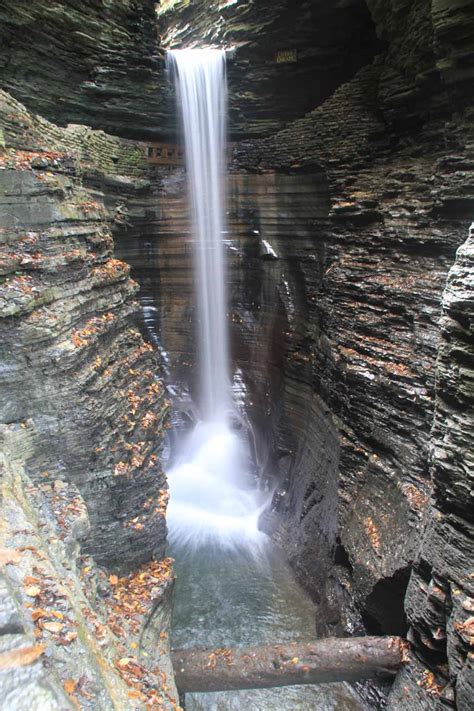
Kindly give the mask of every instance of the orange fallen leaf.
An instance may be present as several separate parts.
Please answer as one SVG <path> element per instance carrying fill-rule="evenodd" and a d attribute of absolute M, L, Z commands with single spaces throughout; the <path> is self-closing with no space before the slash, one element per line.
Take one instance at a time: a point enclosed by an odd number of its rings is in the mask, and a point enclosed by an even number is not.
<path fill-rule="evenodd" d="M 146 698 L 144 696 L 140 691 L 136 690 L 133 689 L 128 691 L 128 696 L 131 698 L 137 698 L 143 700 Z"/>
<path fill-rule="evenodd" d="M 110 575 L 109 577 L 109 581 L 111 585 L 116 585 L 118 582 L 118 577 L 115 575 Z"/>
<path fill-rule="evenodd" d="M 66 692 L 66 693 L 71 694 L 75 691 L 77 684 L 76 680 L 71 679 L 67 679 L 64 683 L 64 688 Z"/>
<path fill-rule="evenodd" d="M 21 558 L 21 554 L 17 550 L 13 549 L 4 548 L 0 548 L 0 565 L 12 564 L 16 564 L 20 562 Z"/>
<path fill-rule="evenodd" d="M 50 616 L 48 612 L 42 608 L 38 608 L 34 610 L 33 610 L 31 614 L 33 622 L 34 621 L 36 621 L 43 617 L 45 617 Z"/>
<path fill-rule="evenodd" d="M 62 620 L 64 617 L 63 613 L 54 610 L 50 612 L 54 617 L 60 620 Z"/>
<path fill-rule="evenodd" d="M 29 551 L 31 552 L 39 558 L 43 560 L 47 559 L 46 558 L 46 555 L 44 553 L 33 546 L 27 545 L 29 546 L 21 546 L 18 550 L 21 552 L 25 551 Z"/>
<path fill-rule="evenodd" d="M 41 656 L 46 648 L 45 645 L 40 644 L 38 645 L 30 646 L 11 650 L 6 652 L 0 653 L 0 669 L 6 669 L 29 665 Z"/>
<path fill-rule="evenodd" d="M 30 576 L 26 576 L 23 580 L 23 584 L 26 585 L 36 585 L 40 584 L 40 580 L 36 577 Z"/>

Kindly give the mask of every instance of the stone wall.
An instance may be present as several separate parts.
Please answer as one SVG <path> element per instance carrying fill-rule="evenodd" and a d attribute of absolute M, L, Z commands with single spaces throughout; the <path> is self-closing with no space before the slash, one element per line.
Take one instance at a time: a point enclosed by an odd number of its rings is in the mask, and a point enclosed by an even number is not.
<path fill-rule="evenodd" d="M 41 138 L 47 141 L 48 151 L 40 150 L 29 132 L 18 133 L 22 114 L 11 113 L 12 105 L 5 98 L 2 107 L 6 112 L 3 169 L 0 174 L 3 192 L 3 260 L 2 307 L 3 325 L 2 352 L 4 385 L 2 413 L 5 437 L 16 439 L 18 450 L 23 450 L 30 477 L 37 478 L 46 470 L 52 475 L 77 484 L 89 507 L 92 528 L 88 546 L 99 561 L 122 566 L 148 559 L 155 550 L 159 557 L 165 542 L 164 510 L 155 511 L 155 501 L 166 486 L 160 467 L 161 436 L 167 406 L 151 347 L 145 343 L 130 321 L 138 306 L 132 299 L 138 287 L 129 277 L 129 266 L 114 258 L 108 215 L 100 199 L 84 188 L 76 172 L 80 154 L 69 151 L 67 146 L 42 134 L 43 125 L 28 127 L 28 131 L 41 130 Z M 150 498 L 154 506 L 144 506 Z"/>
<path fill-rule="evenodd" d="M 450 27 L 450 38 L 454 37 L 454 22 L 461 36 L 472 21 L 472 8 L 454 3 L 442 11 L 426 2 L 370 4 L 379 36 L 389 44 L 385 51 L 314 111 L 266 140 L 241 142 L 235 150 L 234 169 L 255 172 L 309 173 L 318 170 L 326 175 L 330 207 L 328 219 L 313 232 L 324 245 L 323 277 L 315 291 L 305 291 L 307 334 L 303 349 L 308 361 L 282 367 L 286 378 L 299 379 L 301 392 L 308 387 L 319 397 L 318 417 L 310 420 L 302 433 L 289 421 L 298 445 L 293 455 L 297 463 L 306 448 L 306 431 L 324 437 L 328 419 L 320 417 L 325 411 L 337 425 L 340 441 L 338 498 L 339 517 L 335 541 L 318 548 L 319 555 L 329 555 L 336 562 L 323 597 L 341 613 L 327 616 L 329 630 L 407 632 L 403 603 L 411 567 L 417 558 L 433 486 L 429 465 L 430 433 L 434 414 L 435 368 L 441 299 L 447 275 L 474 209 L 472 96 L 467 90 L 472 43 L 461 42 L 463 60 L 441 59 L 446 46 L 435 39 Z M 322 450 L 316 449 L 313 458 L 293 470 L 288 482 L 285 466 L 281 475 L 286 495 L 297 502 L 310 482 L 316 492 L 326 485 L 319 465 Z M 292 559 L 303 578 L 321 592 L 317 567 L 312 559 L 312 535 Z M 276 497 L 274 509 L 288 519 L 290 532 L 296 530 L 291 517 Z M 278 539 L 294 552 L 294 534 Z M 326 530 L 324 506 L 319 516 L 319 530 Z M 423 668 L 415 681 L 423 689 Z M 455 652 L 450 667 L 457 669 Z M 414 614 L 408 602 L 409 622 Z"/>
<path fill-rule="evenodd" d="M 467 487 L 470 354 L 469 243 L 460 250 L 445 293 L 437 367 L 440 304 L 447 277 L 474 211 L 473 6 L 469 0 L 375 0 L 331 3 L 173 3 L 173 15 L 163 14 L 161 32 L 184 43 L 200 38 L 239 47 L 229 68 L 232 125 L 236 136 L 271 136 L 264 140 L 241 140 L 234 153 L 230 188 L 232 351 L 248 400 L 264 471 L 278 477 L 272 513 L 265 522 L 321 605 L 320 632 L 409 632 L 414 651 L 392 694 L 392 708 L 469 706 L 472 589 L 465 569 L 472 535 Z M 132 323 L 138 314 L 127 266 L 112 256 L 111 226 L 145 287 L 141 303 L 159 307 L 150 317 L 152 337 L 171 354 L 178 380 L 190 383 L 193 294 L 181 171 L 161 170 L 149 175 L 138 144 L 83 127 L 57 128 L 4 94 L 0 108 L 4 125 L 0 180 L 5 188 L 2 284 L 5 413 L 2 430 L 10 456 L 37 488 L 44 479 L 75 488 L 89 510 L 83 550 L 107 566 L 132 566 L 164 553 L 166 488 L 159 461 L 167 405 L 154 356 Z M 63 124 L 74 120 L 133 139 L 170 133 L 168 95 L 151 2 L 44 3 L 7 2 L 2 5 L 2 82 L 30 108 Z M 298 64 L 276 66 L 274 51 L 297 47 Z"/>
<path fill-rule="evenodd" d="M 127 220 L 127 197 L 149 191 L 142 146 L 79 126 L 62 129 L 32 114 L 4 91 L 0 98 L 3 143 L 0 158 L 1 210 L 2 215 L 0 309 L 2 380 L 1 416 L 3 504 L 9 527 L 1 530 L 5 555 L 13 557 L 4 581 L 8 593 L 0 608 L 2 613 L 15 605 L 21 618 L 11 638 L 9 623 L 2 627 L 2 651 L 14 670 L 4 675 L 10 709 L 18 708 L 21 694 L 29 693 L 46 709 L 68 708 L 67 695 L 84 708 L 143 708 L 145 703 L 162 703 L 162 708 L 176 708 L 176 696 L 166 647 L 172 574 L 171 561 L 165 558 L 167 486 L 161 459 L 169 405 L 153 347 L 144 341 L 136 325 L 138 285 L 129 277 L 129 266 L 115 257 L 111 228 Z M 34 666 L 25 660 L 24 684 L 19 686 L 15 649 L 34 653 Z M 66 595 L 60 592 L 64 579 L 69 587 Z"/>
<path fill-rule="evenodd" d="M 163 54 L 159 47 L 153 0 L 69 0 L 65 2 L 45 0 L 5 0 L 0 9 L 0 38 L 2 49 L 0 64 L 0 85 L 31 110 L 63 126 L 70 122 L 84 124 L 129 138 L 141 138 L 162 133 L 169 113 L 166 95 L 167 82 L 164 73 Z"/>
<path fill-rule="evenodd" d="M 472 437 L 474 422 L 473 391 L 474 358 L 473 345 L 474 297 L 474 234 L 458 249 L 456 261 L 450 271 L 443 297 L 443 309 L 440 324 L 441 332 L 436 369 L 436 395 L 434 423 L 431 435 L 431 472 L 433 491 L 420 550 L 417 555 L 407 592 L 406 607 L 410 627 L 409 636 L 416 653 L 398 678 L 390 698 L 392 709 L 417 709 L 454 707 L 463 711 L 471 708 L 474 691 L 474 671 L 472 665 L 472 648 L 474 640 L 474 587 L 471 569 L 474 552 L 473 481 L 473 460 Z"/>

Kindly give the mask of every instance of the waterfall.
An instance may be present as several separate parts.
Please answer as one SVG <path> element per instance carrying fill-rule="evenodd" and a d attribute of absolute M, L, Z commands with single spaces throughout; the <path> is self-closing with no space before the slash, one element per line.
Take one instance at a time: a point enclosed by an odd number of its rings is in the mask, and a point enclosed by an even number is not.
<path fill-rule="evenodd" d="M 167 472 L 170 488 L 168 519 L 169 535 L 172 543 L 190 546 L 203 544 L 233 545 L 262 541 L 263 535 L 258 530 L 258 520 L 262 505 L 252 488 L 249 451 L 244 439 L 231 425 L 232 403 L 226 314 L 227 310 L 225 259 L 223 237 L 225 218 L 226 76 L 224 51 L 208 49 L 172 50 L 168 54 L 168 64 L 174 78 L 184 134 L 188 189 L 192 210 L 197 310 L 200 410 L 201 420 L 182 444 L 173 468 Z"/>
<path fill-rule="evenodd" d="M 196 268 L 196 293 L 197 299 L 200 384 L 200 409 L 204 420 L 222 420 L 228 406 L 229 387 L 226 315 L 226 300 L 223 235 L 224 227 L 224 173 L 226 118 L 226 87 L 225 54 L 223 50 L 202 49 L 198 50 L 177 50 L 169 52 L 169 60 L 173 68 L 176 80 L 185 141 L 189 190 L 192 206 Z"/>

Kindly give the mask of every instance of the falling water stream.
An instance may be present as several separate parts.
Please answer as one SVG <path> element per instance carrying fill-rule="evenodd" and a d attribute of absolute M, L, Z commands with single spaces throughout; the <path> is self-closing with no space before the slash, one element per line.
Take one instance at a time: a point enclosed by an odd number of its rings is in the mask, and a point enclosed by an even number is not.
<path fill-rule="evenodd" d="M 235 428 L 238 415 L 232 404 L 229 369 L 223 232 L 224 228 L 224 174 L 226 103 L 225 52 L 220 50 L 171 50 L 168 61 L 175 76 L 184 132 L 189 193 L 192 206 L 200 386 L 198 405 L 201 419 L 181 445 L 174 468 L 168 472 L 171 496 L 168 512 L 170 542 L 196 546 L 204 543 L 226 546 L 244 542 L 258 546 L 263 538 L 257 527 L 262 500 L 251 487 L 248 474 L 250 462 L 245 440 Z"/>
<path fill-rule="evenodd" d="M 259 517 L 269 497 L 258 490 L 250 454 L 245 418 L 232 399 L 230 361 L 228 352 L 225 256 L 225 187 L 226 81 L 225 54 L 222 50 L 172 50 L 168 56 L 168 64 L 175 81 L 184 134 L 189 197 L 192 208 L 200 385 L 198 406 L 199 418 L 193 429 L 181 438 L 168 471 L 170 498 L 168 513 L 169 538 L 176 563 L 177 580 L 174 605 L 172 642 L 177 647 L 195 646 L 228 647 L 243 644 L 309 639 L 314 636 L 314 607 L 295 581 L 282 557 L 258 526 Z M 339 710 L 360 708 L 348 686 L 337 684 L 330 687 L 302 687 L 186 695 L 186 708 L 213 711 L 245 708 L 265 711 L 306 709 Z"/>

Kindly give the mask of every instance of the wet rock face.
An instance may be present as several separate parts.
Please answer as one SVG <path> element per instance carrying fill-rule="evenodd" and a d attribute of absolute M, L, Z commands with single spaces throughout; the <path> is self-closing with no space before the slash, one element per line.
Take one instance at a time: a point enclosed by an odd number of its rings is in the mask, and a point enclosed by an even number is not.
<path fill-rule="evenodd" d="M 0 10 L 0 40 L 3 48 L 0 69 L 1 85 L 30 109 L 61 125 L 71 122 L 84 124 L 130 138 L 156 134 L 158 125 L 162 132 L 167 109 L 163 54 L 159 49 L 153 0 L 105 2 L 101 0 L 56 2 L 41 0 L 35 2 L 7 0 Z"/>
<path fill-rule="evenodd" d="M 456 451 L 470 452 L 465 426 L 458 423 L 468 405 L 464 393 L 470 382 L 469 359 L 462 344 L 458 355 L 452 334 L 446 335 L 446 316 L 441 320 L 442 341 L 438 363 L 441 399 L 432 434 L 440 306 L 447 275 L 473 210 L 472 135 L 472 106 L 466 107 L 465 73 L 457 64 L 448 81 L 443 69 L 453 60 L 440 61 L 444 45 L 433 45 L 433 33 L 442 35 L 440 13 L 431 15 L 426 3 L 370 4 L 379 33 L 389 41 L 388 50 L 316 110 L 265 141 L 240 143 L 234 154 L 238 170 L 290 172 L 325 170 L 330 208 L 327 221 L 319 227 L 325 254 L 314 303 L 307 312 L 310 336 L 304 344 L 311 366 L 299 364 L 299 375 L 310 369 L 311 390 L 319 395 L 319 416 L 312 420 L 321 435 L 326 428 L 325 408 L 337 426 L 340 444 L 338 467 L 336 567 L 329 574 L 325 598 L 337 609 L 333 620 L 327 615 L 328 629 L 363 629 L 404 632 L 411 625 L 410 636 L 423 661 L 413 661 L 401 678 L 392 705 L 407 704 L 405 688 L 411 689 L 420 708 L 435 702 L 444 687 L 443 703 L 451 703 L 458 683 L 460 709 L 469 697 L 469 661 L 465 665 L 470 602 L 465 593 L 472 532 L 466 522 L 467 467 L 461 458 L 456 475 L 448 463 L 454 453 L 436 447 L 436 437 L 456 441 Z M 306 487 L 308 476 L 317 491 L 325 480 L 312 458 L 290 476 L 284 490 L 296 501 Z M 471 305 L 466 251 L 463 247 L 454 271 L 467 313 Z M 303 579 L 317 581 L 308 543 L 301 542 L 298 569 Z M 472 15 L 457 5 L 443 17 L 471 24 Z M 469 317 L 456 312 L 461 325 L 448 326 L 460 340 L 459 329 L 469 329 Z M 430 474 L 430 446 L 437 448 L 440 459 Z M 409 571 L 418 557 L 421 538 L 426 542 L 409 584 Z M 452 367 L 460 385 L 443 384 Z M 331 556 L 334 537 L 318 553 Z M 444 558 L 456 561 L 451 579 Z M 295 460 L 306 445 L 297 437 Z M 431 495 L 437 503 L 432 515 L 427 513 Z M 448 659 L 449 672 L 436 677 Z M 277 496 L 274 509 L 283 511 Z M 452 116 L 453 101 L 460 111 Z M 455 600 L 467 599 L 465 608 Z M 462 42 L 463 56 L 470 52 Z"/>
<path fill-rule="evenodd" d="M 407 591 L 406 606 L 410 628 L 409 635 L 421 659 L 412 659 L 408 667 L 400 676 L 390 697 L 392 708 L 434 708 L 439 699 L 447 708 L 454 703 L 458 709 L 470 709 L 474 692 L 474 676 L 470 657 L 473 640 L 474 587 L 470 568 L 474 553 L 472 430 L 474 423 L 473 383 L 474 359 L 472 338 L 474 314 L 474 234 L 459 248 L 454 266 L 450 270 L 443 298 L 443 310 L 440 324 L 441 334 L 436 367 L 436 405 L 433 429 L 431 435 L 431 472 L 433 483 L 433 494 L 421 546 Z M 413 704 L 413 686 L 418 687 Z M 429 673 L 430 667 L 435 670 L 435 675 Z"/>
<path fill-rule="evenodd" d="M 128 266 L 114 256 L 111 227 L 127 220 L 126 199 L 149 191 L 142 146 L 79 125 L 62 129 L 31 113 L 4 91 L 0 95 L 0 118 L 3 129 L 0 162 L 1 223 L 0 265 L 1 397 L 0 405 L 2 526 L 0 536 L 0 639 L 2 708 L 13 711 L 30 703 L 42 709 L 139 709 L 150 705 L 166 709 L 178 708 L 169 653 L 168 635 L 173 574 L 171 559 L 164 558 L 168 491 L 160 460 L 168 408 L 154 348 L 144 341 L 135 324 L 137 284 L 130 279 Z"/>
<path fill-rule="evenodd" d="M 118 578 L 97 567 L 92 558 L 81 551 L 80 540 L 90 527 L 86 506 L 76 486 L 63 480 L 46 477 L 35 483 L 27 476 L 21 463 L 7 444 L 0 456 L 2 511 L 2 526 L 0 534 L 0 644 L 2 707 L 5 711 L 33 708 L 49 711 L 80 708 L 85 711 L 117 709 L 124 711 L 143 708 L 145 701 L 166 709 L 176 708 L 177 696 L 164 640 L 167 623 L 162 619 L 152 645 L 148 644 L 140 633 L 152 606 L 163 612 L 162 602 L 171 591 L 173 579 L 170 561 L 154 562 L 139 567 L 135 574 Z"/>
<path fill-rule="evenodd" d="M 473 104 L 468 88 L 473 76 L 473 56 L 472 33 L 474 22 L 472 4 L 467 0 L 417 0 L 413 2 L 402 0 L 367 0 L 367 5 L 373 17 L 378 37 L 387 42 L 388 48 L 385 55 L 380 96 L 386 118 L 401 125 L 417 123 L 429 113 L 448 111 L 454 106 L 463 107 Z"/>
<path fill-rule="evenodd" d="M 327 221 L 320 225 L 319 239 L 324 244 L 322 274 L 307 308 L 307 337 L 303 348 L 308 361 L 294 364 L 295 379 L 305 378 L 320 399 L 319 410 L 336 419 L 340 445 L 338 496 L 333 511 L 338 509 L 337 536 L 350 564 L 351 596 L 363 614 L 382 630 L 390 624 L 390 609 L 371 604 L 376 584 L 401 575 L 416 555 L 431 487 L 428 468 L 428 450 L 433 408 L 435 361 L 440 299 L 446 275 L 464 231 L 462 202 L 467 213 L 470 203 L 463 187 L 472 177 L 447 151 L 443 136 L 449 136 L 455 156 L 467 151 L 462 123 L 454 133 L 449 124 L 434 125 L 423 140 L 421 134 L 392 148 L 377 110 L 378 66 L 362 70 L 354 81 L 342 87 L 325 105 L 266 142 L 241 144 L 236 151 L 236 163 L 274 170 L 314 170 L 318 163 L 326 168 L 331 207 Z M 325 479 L 318 465 L 320 454 L 317 450 L 311 464 L 295 468 L 286 487 L 291 500 L 303 495 L 308 476 L 318 491 Z M 336 543 L 333 536 L 318 554 L 331 556 Z M 303 577 L 318 576 L 315 564 L 305 566 Z M 329 581 L 328 596 L 339 598 L 338 586 Z M 407 579 L 404 586 L 397 587 L 400 615 Z M 296 462 L 303 441 L 297 437 Z M 325 418 L 315 418 L 318 431 Z M 456 191 L 459 208 L 453 209 Z M 312 550 L 309 542 L 302 550 Z"/>
<path fill-rule="evenodd" d="M 24 464 L 31 479 L 39 482 L 43 476 L 64 479 L 77 486 L 87 505 L 91 527 L 83 545 L 101 564 L 122 568 L 163 555 L 166 533 L 165 519 L 166 487 L 160 457 L 167 406 L 152 345 L 146 344 L 132 322 L 138 306 L 133 299 L 138 287 L 129 277 L 129 267 L 114 256 L 108 215 L 100 198 L 84 188 L 78 178 L 78 154 L 67 149 L 68 135 L 61 143 L 61 132 L 44 122 L 36 123 L 5 94 L 1 104 L 6 128 L 0 180 L 2 188 L 2 279 L 0 300 L 2 339 L 2 434 L 13 456 Z M 48 151 L 38 150 L 39 130 L 50 131 Z"/>

